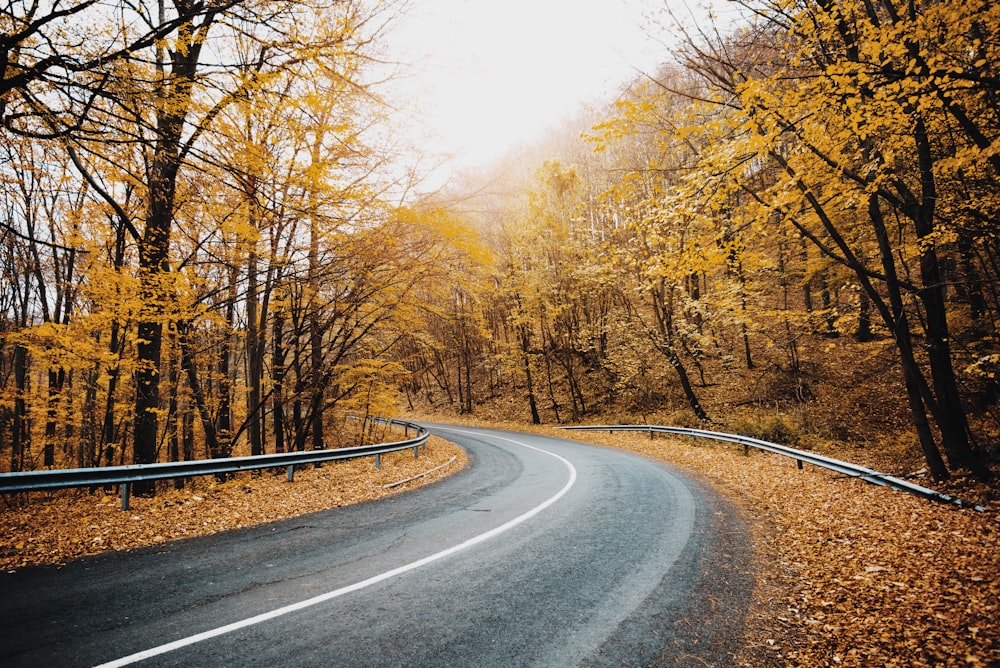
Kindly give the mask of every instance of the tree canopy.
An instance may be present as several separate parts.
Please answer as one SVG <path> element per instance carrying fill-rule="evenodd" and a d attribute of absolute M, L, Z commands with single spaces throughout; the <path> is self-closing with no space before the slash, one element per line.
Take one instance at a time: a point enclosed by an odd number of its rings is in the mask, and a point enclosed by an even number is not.
<path fill-rule="evenodd" d="M 411 177 L 386 140 L 388 112 L 375 84 L 384 73 L 379 51 L 398 6 L 391 2 L 299 0 L 136 5 L 56 2 L 6 4 L 1 24 L 0 245 L 0 452 L 9 470 L 139 462 L 335 446 L 347 413 L 456 410 L 555 423 L 601 416 L 727 426 L 772 438 L 801 439 L 804 426 L 816 437 L 859 443 L 904 443 L 938 480 L 960 470 L 988 476 L 982 447 L 996 437 L 1000 255 L 996 234 L 1000 174 L 999 9 L 986 1 L 742 1 L 745 19 L 727 32 L 702 28 L 689 33 L 658 71 L 638 76 L 614 102 L 567 122 L 567 130 L 448 191 L 400 202 Z M 853 387 L 875 376 L 882 396 L 877 402 Z M 749 424 L 749 408 L 775 415 Z"/>

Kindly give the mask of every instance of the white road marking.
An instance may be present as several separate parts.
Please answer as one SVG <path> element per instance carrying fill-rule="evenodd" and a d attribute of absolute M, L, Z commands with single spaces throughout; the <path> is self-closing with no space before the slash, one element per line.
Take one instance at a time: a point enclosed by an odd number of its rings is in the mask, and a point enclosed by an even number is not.
<path fill-rule="evenodd" d="M 561 461 L 569 470 L 569 479 L 560 491 L 539 505 L 519 516 L 491 530 L 473 537 L 459 544 L 418 560 L 353 584 L 280 608 L 203 632 L 101 664 L 94 668 L 114 668 L 129 665 L 216 637 L 261 623 L 326 602 L 352 592 L 360 590 L 445 558 L 497 536 L 530 519 L 556 502 L 572 488 L 577 478 L 577 472 L 574 466 L 564 457 L 510 438 L 492 435 L 495 439 L 507 441 L 551 456 Z M 481 433 L 457 429 L 447 429 L 452 432 L 481 435 Z"/>

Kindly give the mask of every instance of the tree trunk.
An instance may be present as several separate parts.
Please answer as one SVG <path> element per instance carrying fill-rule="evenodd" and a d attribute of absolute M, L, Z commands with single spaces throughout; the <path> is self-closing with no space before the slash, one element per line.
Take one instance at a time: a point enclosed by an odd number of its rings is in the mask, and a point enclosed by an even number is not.
<path fill-rule="evenodd" d="M 58 409 L 65 379 L 65 369 L 56 370 L 50 369 L 48 373 L 48 390 L 45 433 L 45 441 L 43 449 L 43 467 L 50 468 L 55 466 L 55 443 L 57 432 Z"/>
<path fill-rule="evenodd" d="M 162 102 L 156 125 L 156 139 L 149 167 L 147 187 L 149 202 L 145 228 L 138 245 L 140 287 L 138 292 L 143 305 L 137 328 L 137 358 L 133 458 L 136 464 L 156 462 L 158 425 L 157 414 L 160 404 L 160 367 L 162 347 L 162 317 L 171 292 L 165 284 L 169 269 L 168 256 L 174 211 L 177 178 L 182 160 L 181 147 L 186 115 L 192 104 L 192 89 L 205 36 L 215 14 L 205 14 L 201 26 L 196 28 L 190 19 L 180 24 L 171 59 L 171 73 L 158 84 Z M 156 491 L 152 482 L 142 481 L 133 485 L 133 494 L 148 495 Z"/>
<path fill-rule="evenodd" d="M 310 356 L 310 388 L 312 395 L 311 401 L 310 424 L 312 450 L 324 450 L 324 403 L 323 398 L 324 390 L 322 384 L 324 362 L 323 339 L 320 321 L 319 296 L 320 289 L 319 278 L 319 236 L 318 221 L 313 216 L 310 228 L 310 244 L 307 281 L 309 286 L 311 307 L 308 312 Z"/>
<path fill-rule="evenodd" d="M 10 463 L 12 472 L 19 472 L 25 470 L 25 465 L 30 446 L 30 431 L 28 424 L 26 405 L 28 358 L 26 347 L 19 345 L 14 346 L 14 357 L 15 395 L 12 422 L 12 434 L 11 440 L 12 446 Z"/>
<path fill-rule="evenodd" d="M 676 352 L 669 346 L 663 346 L 660 350 L 677 374 L 683 391 L 689 405 L 692 409 L 699 420 L 703 422 L 710 422 L 709 417 L 701 405 L 699 399 L 694 391 L 685 367 Z"/>
<path fill-rule="evenodd" d="M 178 342 L 181 349 L 181 369 L 187 376 L 189 387 L 200 417 L 206 441 L 206 446 L 210 456 L 215 457 L 219 451 L 219 445 L 216 428 L 207 405 L 198 376 L 195 361 L 190 350 L 190 344 L 187 337 L 188 327 L 187 322 L 179 322 L 177 326 L 178 336 Z"/>
<path fill-rule="evenodd" d="M 520 326 L 520 336 L 523 365 L 526 381 L 527 396 L 528 400 L 532 424 L 539 425 L 541 421 L 537 406 L 537 402 L 534 389 L 531 369 L 530 356 L 530 336 L 524 326 Z"/>
<path fill-rule="evenodd" d="M 942 443 L 951 465 L 972 472 L 982 479 L 989 478 L 989 471 L 973 448 L 970 438 L 970 429 L 953 367 L 944 283 L 936 249 L 933 243 L 921 244 L 920 271 L 923 288 L 920 293 L 926 317 L 926 333 L 930 371 L 940 412 L 935 417 L 942 436 Z M 918 239 L 923 240 L 934 232 L 934 223 L 937 195 L 933 170 L 934 165 L 930 143 L 923 121 L 918 118 L 914 131 L 921 174 L 921 188 L 920 203 L 913 216 Z"/>
<path fill-rule="evenodd" d="M 281 308 L 275 313 L 272 325 L 272 409 L 275 446 L 275 453 L 285 452 L 285 437 L 286 433 L 284 405 L 284 382 L 286 370 L 286 352 L 283 340 L 284 312 Z"/>
<path fill-rule="evenodd" d="M 671 309 L 665 294 L 666 288 L 662 287 L 650 290 L 658 328 L 659 340 L 657 348 L 665 357 L 677 375 L 683 391 L 689 405 L 699 420 L 703 422 L 711 422 L 694 391 L 685 367 L 673 344 L 674 334 Z"/>
<path fill-rule="evenodd" d="M 80 435 L 82 452 L 84 442 L 87 450 L 81 454 L 81 459 L 78 463 L 79 468 L 98 466 L 100 453 L 98 440 L 99 434 L 96 428 L 98 423 L 97 414 L 98 379 L 100 375 L 100 364 L 95 362 L 85 380 L 86 387 L 82 412 L 83 417 Z"/>
<path fill-rule="evenodd" d="M 116 393 L 120 370 L 120 364 L 121 350 L 124 344 L 120 333 L 121 325 L 116 317 L 112 322 L 109 340 L 109 352 L 112 358 L 107 370 L 108 376 L 108 386 L 104 409 L 104 413 L 100 440 L 106 466 L 110 466 L 113 461 L 115 448 L 119 446 L 117 430 L 117 422 L 115 414 Z"/>
<path fill-rule="evenodd" d="M 247 407 L 248 433 L 251 455 L 264 455 L 263 434 L 262 387 L 264 342 L 263 338 L 264 322 L 258 322 L 258 296 L 257 257 L 254 240 L 248 257 L 246 307 L 247 327 L 246 347 L 247 351 L 247 370 L 248 380 Z"/>
<path fill-rule="evenodd" d="M 216 458 L 227 458 L 231 456 L 234 445 L 232 401 L 232 388 L 234 384 L 232 361 L 233 333 L 235 329 L 235 307 L 237 299 L 237 290 L 238 270 L 234 267 L 230 267 L 229 293 L 226 305 L 226 319 L 221 341 L 218 348 L 217 365 L 219 382 L 218 387 L 219 392 L 216 430 L 218 445 L 212 456 Z M 225 475 L 216 476 L 220 481 L 226 479 Z"/>
<path fill-rule="evenodd" d="M 177 365 L 171 363 L 168 376 L 168 381 L 170 385 L 170 395 L 167 422 L 167 453 L 168 461 L 176 462 L 181 460 L 180 428 L 182 423 L 179 414 L 179 396 L 180 382 Z M 174 478 L 173 483 L 174 489 L 182 489 L 184 485 L 184 478 Z"/>
<path fill-rule="evenodd" d="M 928 467 L 935 480 L 945 480 L 950 477 L 932 433 L 926 426 L 927 420 L 926 409 L 930 409 L 933 414 L 936 409 L 914 356 L 911 334 L 888 235 L 877 196 L 870 196 L 868 204 L 869 219 L 876 233 L 891 309 L 891 313 L 880 300 L 867 276 L 858 273 L 859 279 L 880 311 L 886 325 L 893 334 L 900 357 L 912 420 Z"/>
<path fill-rule="evenodd" d="M 137 465 L 156 462 L 158 424 L 157 413 L 160 407 L 160 369 L 163 328 L 161 319 L 167 298 L 164 284 L 169 267 L 167 262 L 177 173 L 179 166 L 178 150 L 182 118 L 170 124 L 169 117 L 161 121 L 161 134 L 150 170 L 150 204 L 145 229 L 139 245 L 140 297 L 143 307 L 137 329 L 137 369 L 135 374 L 136 392 L 134 426 L 133 460 Z M 139 481 L 132 486 L 135 495 L 151 495 L 156 489 L 150 481 Z"/>
<path fill-rule="evenodd" d="M 854 338 L 859 342 L 867 342 L 874 339 L 874 334 L 872 329 L 871 310 L 871 300 L 866 292 L 862 291 L 859 293 L 858 316 L 858 320 L 857 327 L 854 334 Z"/>

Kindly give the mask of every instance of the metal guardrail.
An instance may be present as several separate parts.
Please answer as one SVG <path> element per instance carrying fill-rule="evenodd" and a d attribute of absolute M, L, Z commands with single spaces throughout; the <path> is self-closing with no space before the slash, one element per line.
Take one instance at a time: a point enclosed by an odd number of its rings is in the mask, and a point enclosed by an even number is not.
<path fill-rule="evenodd" d="M 649 432 L 651 437 L 656 433 L 664 433 L 736 443 L 744 447 L 744 453 L 748 453 L 751 447 L 796 459 L 799 469 L 805 462 L 874 484 L 913 494 L 927 499 L 969 508 L 982 512 L 986 510 L 984 507 L 967 503 L 954 497 L 869 468 L 782 445 L 741 435 L 688 428 L 653 425 L 583 425 L 560 427 L 569 430 L 589 430 L 614 432 L 619 431 L 630 431 Z"/>
<path fill-rule="evenodd" d="M 419 455 L 419 446 L 425 446 L 430 433 L 425 428 L 410 422 L 378 418 L 374 420 L 380 424 L 402 427 L 407 438 L 412 428 L 416 436 L 400 441 L 336 449 L 300 451 L 254 456 L 77 469 L 61 469 L 0 474 L 0 494 L 77 487 L 112 485 L 121 485 L 122 510 L 128 510 L 131 484 L 135 482 L 231 473 L 272 468 L 287 468 L 288 481 L 292 481 L 295 467 L 307 464 L 374 456 L 377 469 L 381 466 L 381 454 L 413 448 L 415 457 Z"/>

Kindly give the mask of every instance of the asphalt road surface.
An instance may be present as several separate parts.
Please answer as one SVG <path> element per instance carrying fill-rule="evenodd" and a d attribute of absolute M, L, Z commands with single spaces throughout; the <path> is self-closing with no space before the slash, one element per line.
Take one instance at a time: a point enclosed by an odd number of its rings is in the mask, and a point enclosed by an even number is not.
<path fill-rule="evenodd" d="M 527 434 L 430 425 L 433 432 L 467 448 L 470 468 L 434 484 L 385 500 L 317 513 L 258 527 L 80 560 L 61 567 L 28 568 L 0 575 L 0 666 L 480 666 L 728 666 L 738 645 L 753 582 L 747 531 L 733 511 L 705 486 L 658 463 L 612 449 Z"/>

